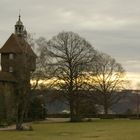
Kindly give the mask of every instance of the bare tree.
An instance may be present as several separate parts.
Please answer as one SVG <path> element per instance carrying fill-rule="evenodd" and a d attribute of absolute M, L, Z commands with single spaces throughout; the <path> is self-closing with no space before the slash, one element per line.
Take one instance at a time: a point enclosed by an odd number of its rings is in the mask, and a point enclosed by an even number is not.
<path fill-rule="evenodd" d="M 28 110 L 28 106 L 30 101 L 31 85 L 30 86 L 31 74 L 35 71 L 36 63 L 36 59 L 37 57 L 31 48 L 31 46 L 29 45 L 31 38 L 29 37 L 26 38 L 20 37 L 17 36 L 18 40 L 21 41 L 22 45 L 24 45 L 24 51 L 20 54 L 16 54 L 16 57 L 14 65 L 15 67 L 15 72 L 17 79 L 18 82 L 17 83 L 15 95 L 15 100 L 16 124 L 16 129 L 18 130 L 22 130 L 23 128 L 23 123 L 25 119 L 26 114 Z M 31 44 L 32 46 L 34 45 L 32 44 Z M 22 65 L 19 65 L 20 64 Z"/>
<path fill-rule="evenodd" d="M 134 90 L 133 93 L 135 94 L 134 98 L 135 96 L 134 102 L 135 100 L 136 108 L 136 115 L 138 119 L 140 115 L 139 116 L 140 112 L 140 94 L 139 96 L 140 92 L 140 83 L 137 83 L 136 86 L 137 90 Z"/>
<path fill-rule="evenodd" d="M 112 105 L 116 103 L 121 99 L 124 94 L 120 94 L 123 92 L 119 92 L 123 89 L 126 82 L 124 78 L 125 74 L 125 72 L 121 64 L 117 63 L 113 58 L 106 54 L 101 53 L 97 53 L 96 57 L 94 57 L 94 58 L 91 65 L 91 71 L 88 78 L 90 85 L 90 87 L 94 90 L 95 96 L 94 100 L 96 100 L 99 104 L 103 105 L 104 109 L 104 114 L 108 114 L 108 110 Z"/>
<path fill-rule="evenodd" d="M 61 91 L 62 89 L 65 94 L 64 95 L 66 98 L 68 102 L 70 109 L 70 113 L 71 121 L 76 121 L 77 117 L 76 114 L 76 110 L 75 108 L 78 100 L 79 94 L 78 90 L 81 90 L 84 85 L 84 78 L 86 75 L 87 68 L 89 65 L 95 52 L 95 51 L 91 45 L 84 39 L 79 36 L 79 35 L 72 32 L 62 32 L 57 35 L 50 40 L 48 42 L 43 48 L 42 46 L 42 51 L 41 55 L 43 60 L 47 60 L 49 62 L 43 61 L 43 67 L 49 67 L 50 68 L 52 73 L 53 81 L 55 81 L 55 87 L 60 89 Z"/>

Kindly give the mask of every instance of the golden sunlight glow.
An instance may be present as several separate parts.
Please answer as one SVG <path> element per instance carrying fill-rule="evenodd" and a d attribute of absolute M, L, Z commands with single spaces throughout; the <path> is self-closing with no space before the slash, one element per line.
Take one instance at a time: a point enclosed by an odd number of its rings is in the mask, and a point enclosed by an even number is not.
<path fill-rule="evenodd" d="M 130 89 L 138 89 L 137 84 L 140 83 L 140 73 L 128 72 L 126 74 L 126 79 L 130 81 L 131 85 L 130 84 Z M 140 88 L 140 87 L 139 86 L 139 88 Z"/>
<path fill-rule="evenodd" d="M 125 80 L 130 81 L 130 83 L 127 88 L 130 89 L 138 89 L 137 84 L 140 83 L 140 73 L 127 72 L 125 78 Z M 45 85 L 49 86 L 53 84 L 56 85 L 59 83 L 60 83 L 60 81 L 58 82 L 59 81 L 55 78 L 48 80 L 39 80 L 38 83 L 39 85 L 43 84 L 41 85 Z M 36 84 L 36 81 L 35 80 L 31 80 L 31 84 L 34 85 Z M 61 83 L 65 82 L 61 80 Z M 87 82 L 86 79 L 85 81 Z"/>

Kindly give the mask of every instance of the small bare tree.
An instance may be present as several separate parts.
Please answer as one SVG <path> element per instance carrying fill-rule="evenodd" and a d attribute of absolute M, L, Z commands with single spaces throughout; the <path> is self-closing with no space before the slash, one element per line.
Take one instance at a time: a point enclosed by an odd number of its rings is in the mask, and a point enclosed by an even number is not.
<path fill-rule="evenodd" d="M 122 93 L 120 91 L 123 89 L 126 82 L 124 78 L 125 74 L 125 72 L 121 64 L 117 63 L 113 58 L 106 54 L 101 53 L 97 53 L 96 57 L 94 57 L 94 58 L 91 65 L 91 71 L 88 78 L 90 85 L 90 87 L 94 90 L 95 96 L 94 100 L 96 100 L 99 104 L 103 105 L 104 109 L 104 114 L 108 114 L 108 110 L 112 105 L 116 103 L 121 99 L 124 94 L 120 94 Z"/>
<path fill-rule="evenodd" d="M 133 92 L 135 95 L 135 100 L 134 100 L 136 104 L 136 114 L 138 119 L 140 115 L 139 116 L 140 112 L 140 83 L 137 83 L 136 88 L 137 86 L 137 90 L 133 90 L 135 91 Z"/>
<path fill-rule="evenodd" d="M 27 111 L 28 111 L 28 106 L 30 101 L 31 85 L 30 86 L 31 74 L 35 70 L 36 60 L 37 56 L 35 55 L 33 51 L 30 47 L 29 42 L 33 47 L 33 44 L 31 44 L 31 38 L 29 35 L 27 38 L 19 37 L 17 36 L 19 42 L 22 43 L 24 51 L 20 54 L 17 53 L 14 65 L 15 69 L 15 74 L 17 77 L 17 86 L 14 88 L 16 89 L 15 96 L 15 100 L 16 124 L 16 128 L 17 130 L 21 130 L 23 129 L 23 125 Z M 20 64 L 22 65 L 19 65 Z"/>

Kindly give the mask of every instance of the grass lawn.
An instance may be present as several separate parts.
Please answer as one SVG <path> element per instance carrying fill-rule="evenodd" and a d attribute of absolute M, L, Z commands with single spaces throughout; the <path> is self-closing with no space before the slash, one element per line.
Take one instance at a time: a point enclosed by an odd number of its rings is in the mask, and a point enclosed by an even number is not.
<path fill-rule="evenodd" d="M 20 132 L 14 131 L 0 131 L 0 140 L 139 140 L 140 138 L 140 120 L 99 120 L 91 122 L 75 123 L 43 123 L 33 124 L 34 131 L 24 131 Z"/>

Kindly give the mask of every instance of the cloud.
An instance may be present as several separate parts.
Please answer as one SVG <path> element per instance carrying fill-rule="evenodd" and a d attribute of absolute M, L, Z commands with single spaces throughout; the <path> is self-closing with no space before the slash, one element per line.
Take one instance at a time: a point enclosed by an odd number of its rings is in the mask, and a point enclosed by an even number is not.
<path fill-rule="evenodd" d="M 0 45 L 2 46 L 7 39 L 14 30 L 14 25 L 18 17 L 19 9 L 21 9 L 22 20 L 28 31 L 32 33 L 36 33 L 36 37 L 40 36 L 44 36 L 48 39 L 55 35 L 59 32 L 64 30 L 67 31 L 71 31 L 79 33 L 83 37 L 87 39 L 93 46 L 99 50 L 107 53 L 116 58 L 125 68 L 129 72 L 139 72 L 140 70 L 139 62 L 140 58 L 139 51 L 140 53 L 140 38 L 139 40 L 140 32 L 140 17 L 139 19 L 140 11 L 140 7 L 139 9 L 140 1 L 138 0 L 77 0 L 24 0 L 25 1 L 17 0 L 11 0 L 13 1 L 5 0 L 0 0 L 0 7 L 1 10 L 0 15 L 1 22 L 0 31 Z"/>

